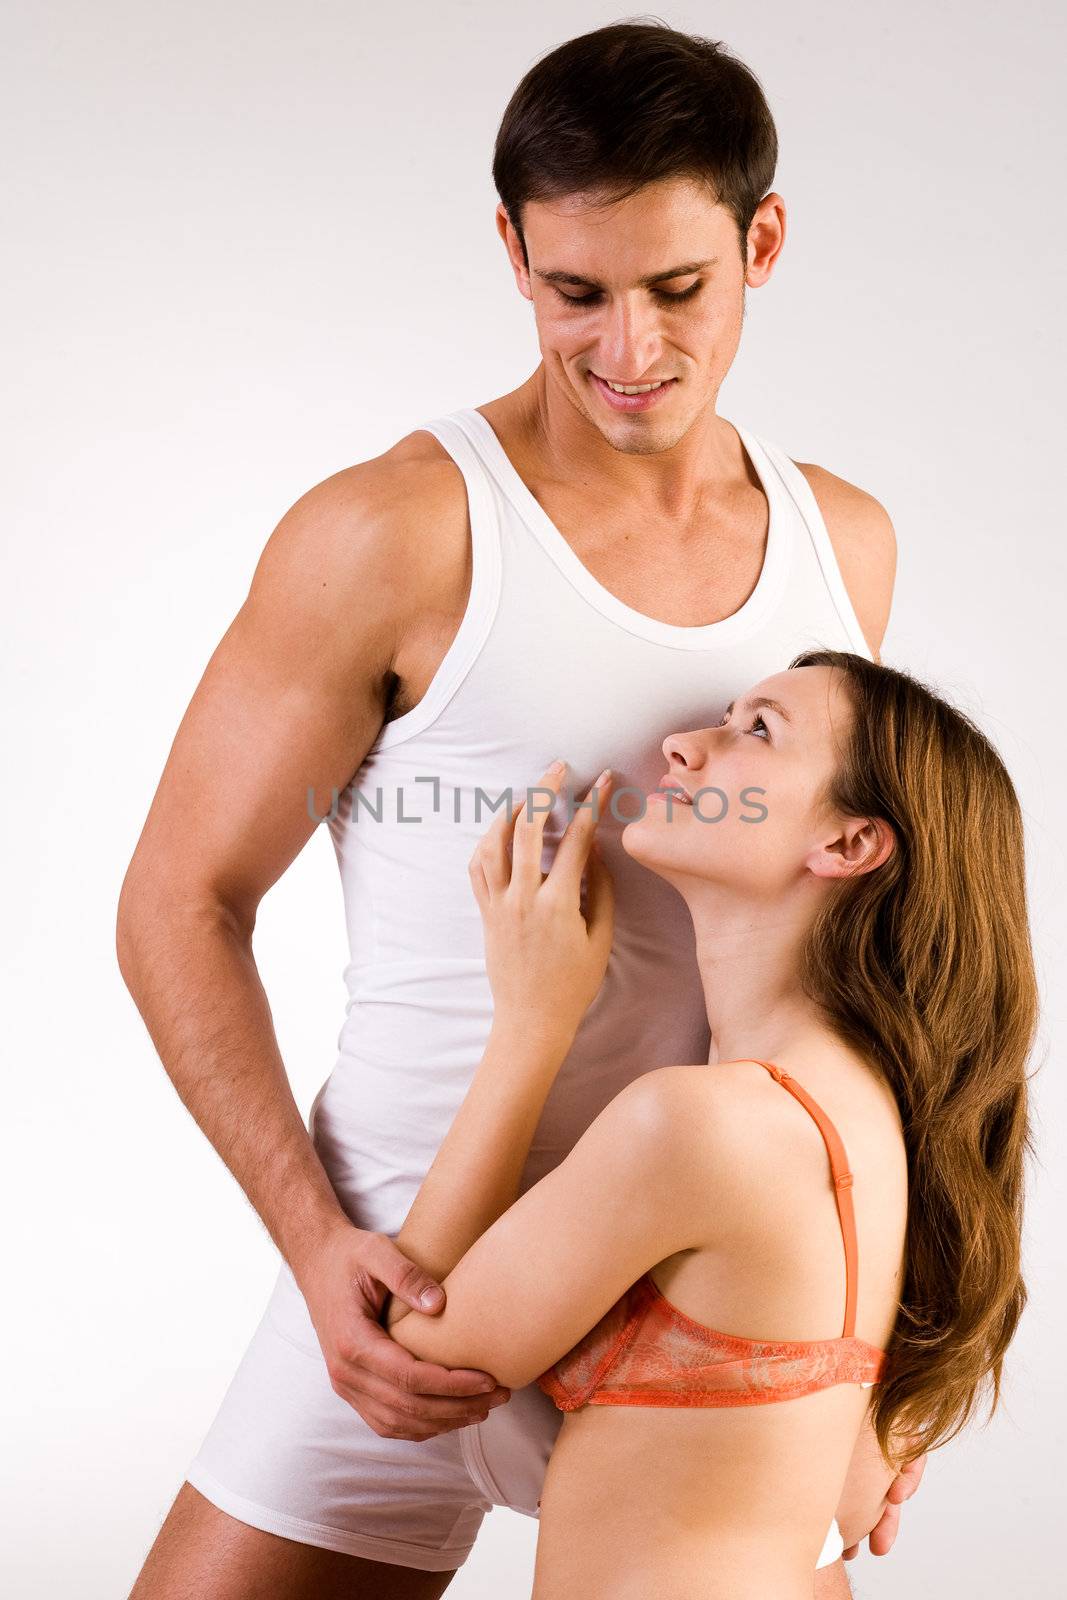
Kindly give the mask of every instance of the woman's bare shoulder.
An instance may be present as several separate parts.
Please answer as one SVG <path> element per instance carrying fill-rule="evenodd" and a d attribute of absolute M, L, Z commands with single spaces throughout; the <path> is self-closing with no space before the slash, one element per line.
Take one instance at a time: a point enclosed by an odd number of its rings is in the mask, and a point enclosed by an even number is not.
<path fill-rule="evenodd" d="M 740 1058 L 702 1064 L 677 1064 L 651 1070 L 632 1083 L 626 1092 L 640 1096 L 649 1126 L 660 1131 L 663 1159 L 691 1177 L 695 1191 L 710 1197 L 717 1210 L 732 1203 L 746 1208 L 753 1194 L 774 1186 L 786 1162 L 800 1173 L 810 1166 L 813 1177 L 826 1161 L 826 1146 L 815 1120 L 757 1058 Z M 881 1166 L 899 1166 L 903 1148 L 897 1112 L 886 1100 L 886 1089 L 858 1066 L 856 1071 L 809 1073 L 782 1071 L 804 1088 L 835 1125 L 850 1153 Z"/>
<path fill-rule="evenodd" d="M 786 1098 L 768 1073 L 753 1062 L 740 1060 L 698 1064 L 675 1064 L 652 1069 L 636 1079 L 623 1091 L 638 1107 L 664 1163 L 671 1166 L 678 1180 L 691 1179 L 694 1194 L 714 1191 L 720 1204 L 732 1190 L 742 1202 L 758 1166 L 773 1168 L 776 1147 L 780 1151 L 779 1128 L 788 1132 L 791 1119 L 787 1106 L 784 1116 L 778 1102 Z"/>

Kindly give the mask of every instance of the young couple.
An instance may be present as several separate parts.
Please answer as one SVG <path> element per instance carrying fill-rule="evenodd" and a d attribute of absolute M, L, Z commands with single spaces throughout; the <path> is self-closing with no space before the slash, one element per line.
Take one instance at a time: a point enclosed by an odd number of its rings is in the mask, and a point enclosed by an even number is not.
<path fill-rule="evenodd" d="M 653 24 L 617 24 L 568 42 L 531 68 L 509 103 L 496 142 L 497 221 L 519 289 L 532 305 L 542 359 L 528 380 L 503 398 L 429 421 L 386 452 L 316 485 L 282 519 L 184 717 L 123 887 L 117 938 L 122 971 L 180 1094 L 263 1218 L 283 1257 L 275 1290 L 132 1591 L 137 1600 L 210 1593 L 212 1600 L 436 1600 L 496 1504 L 539 1518 L 537 1600 L 684 1593 L 712 1600 L 847 1594 L 842 1549 L 887 1550 L 926 1451 L 953 1436 L 998 1376 L 1025 1297 L 1019 1268 L 1028 1050 L 1036 1020 L 1019 807 L 1002 763 L 977 728 L 923 685 L 876 662 L 894 583 L 893 529 L 871 496 L 717 414 L 718 392 L 739 347 L 746 288 L 768 281 L 785 240 L 773 120 L 754 76 L 719 45 Z M 342 878 L 351 951 L 338 1059 L 304 1123 L 291 1095 L 251 949 L 257 905 L 326 815 Z"/>

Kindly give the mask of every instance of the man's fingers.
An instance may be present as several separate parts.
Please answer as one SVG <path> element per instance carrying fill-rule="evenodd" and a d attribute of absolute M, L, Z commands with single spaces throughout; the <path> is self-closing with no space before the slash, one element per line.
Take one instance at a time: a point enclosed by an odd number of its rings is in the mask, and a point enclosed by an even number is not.
<path fill-rule="evenodd" d="M 842 1555 L 842 1559 L 847 1561 L 855 1558 L 859 1554 L 859 1544 L 854 1544 L 843 1550 Z"/>
<path fill-rule="evenodd" d="M 361 1263 L 365 1273 L 382 1285 L 411 1309 L 431 1314 L 444 1308 L 445 1296 L 440 1284 L 420 1266 L 408 1258 L 386 1234 L 367 1233 Z M 425 1304 L 423 1297 L 429 1294 L 433 1297 Z"/>
<path fill-rule="evenodd" d="M 898 1504 L 911 1497 L 917 1490 L 925 1469 L 927 1456 L 923 1455 L 905 1466 L 894 1480 L 888 1492 L 887 1497 L 891 1503 Z"/>
<path fill-rule="evenodd" d="M 888 1554 L 895 1540 L 899 1527 L 900 1513 L 898 1505 L 890 1504 L 869 1536 L 869 1548 L 872 1555 L 881 1556 Z"/>
<path fill-rule="evenodd" d="M 405 1393 L 400 1395 L 395 1387 L 363 1366 L 351 1369 L 343 1367 L 338 1371 L 333 1387 L 359 1410 L 373 1409 L 401 1420 L 404 1426 L 436 1425 L 444 1422 L 454 1422 L 464 1425 L 488 1415 L 494 1395 L 490 1393 L 455 1398 L 445 1395 Z"/>
<path fill-rule="evenodd" d="M 343 1382 L 332 1381 L 332 1390 L 381 1436 L 387 1438 L 403 1438 L 417 1443 L 482 1419 L 474 1414 L 465 1421 L 424 1422 L 398 1411 L 388 1397 L 384 1400 L 370 1399 L 365 1391 L 355 1389 Z"/>
<path fill-rule="evenodd" d="M 352 1331 L 352 1354 L 345 1353 L 341 1359 L 350 1359 L 364 1369 L 407 1393 L 420 1395 L 492 1397 L 494 1391 L 511 1394 L 506 1387 L 497 1385 L 491 1375 L 476 1369 L 450 1369 L 437 1363 L 420 1360 L 377 1324 L 366 1319 L 360 1319 L 360 1325 Z"/>

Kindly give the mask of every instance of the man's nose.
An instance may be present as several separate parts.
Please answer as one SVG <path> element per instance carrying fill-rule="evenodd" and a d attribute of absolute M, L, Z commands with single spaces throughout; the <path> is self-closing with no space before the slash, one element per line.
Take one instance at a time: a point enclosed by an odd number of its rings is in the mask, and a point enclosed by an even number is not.
<path fill-rule="evenodd" d="M 611 377 L 619 381 L 641 382 L 644 374 L 656 365 L 659 355 L 660 336 L 655 323 L 657 314 L 654 309 L 631 304 L 626 296 L 618 296 L 608 311 L 608 326 L 603 339 L 605 369 Z"/>

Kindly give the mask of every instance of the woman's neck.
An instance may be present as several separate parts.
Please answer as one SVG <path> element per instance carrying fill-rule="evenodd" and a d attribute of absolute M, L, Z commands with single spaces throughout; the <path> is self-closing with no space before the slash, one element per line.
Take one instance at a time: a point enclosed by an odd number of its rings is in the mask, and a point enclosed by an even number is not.
<path fill-rule="evenodd" d="M 791 904 L 778 899 L 772 903 L 732 899 L 716 891 L 687 898 L 694 925 L 697 955 L 711 1035 L 710 1061 L 757 1058 L 774 1062 L 783 1055 L 793 1060 L 826 1038 L 826 1024 L 814 1003 L 802 990 L 799 977 L 801 956 L 815 910 L 809 897 Z"/>

